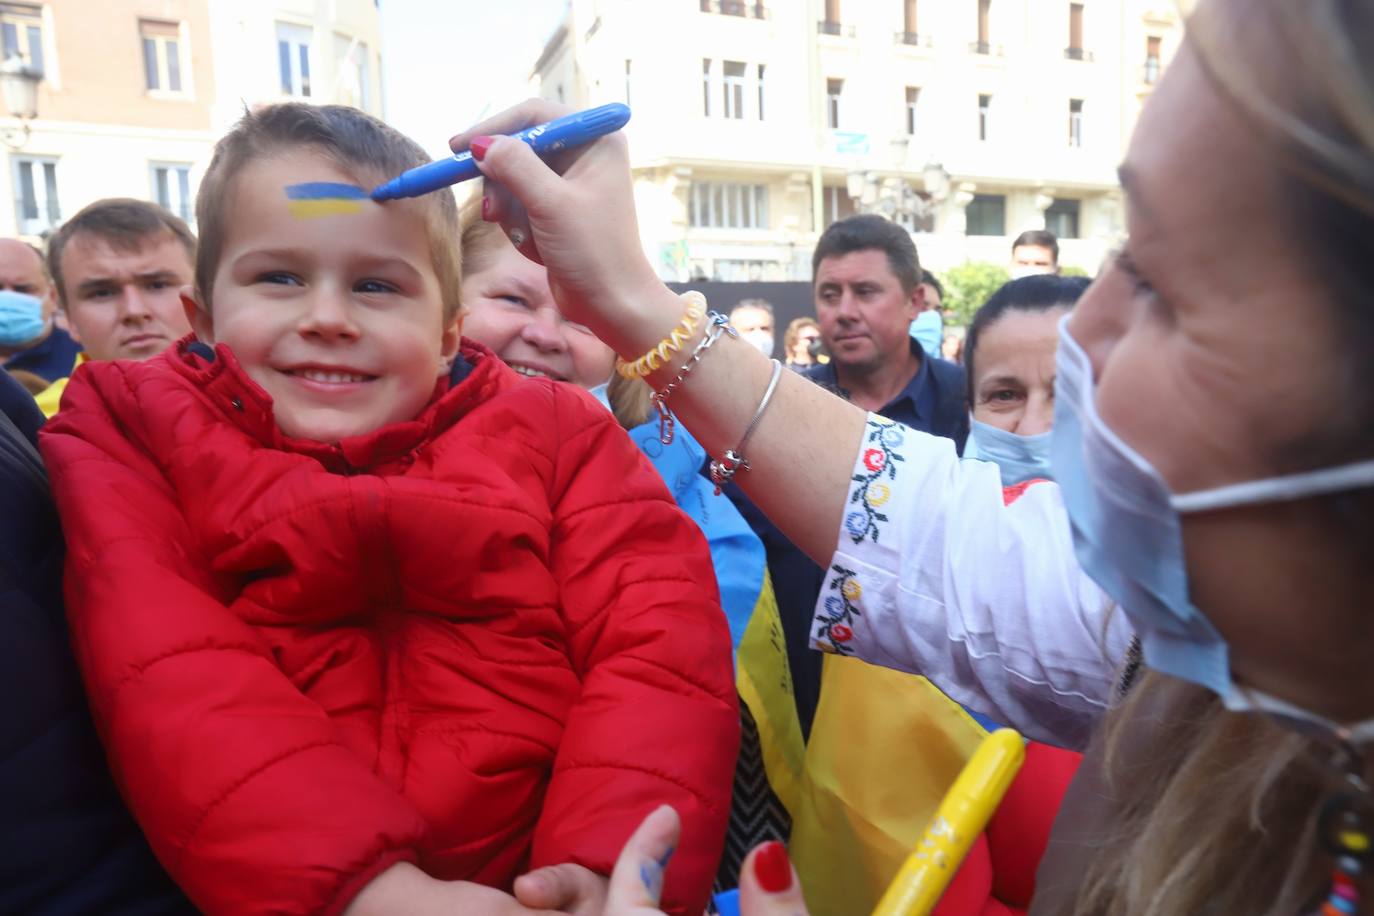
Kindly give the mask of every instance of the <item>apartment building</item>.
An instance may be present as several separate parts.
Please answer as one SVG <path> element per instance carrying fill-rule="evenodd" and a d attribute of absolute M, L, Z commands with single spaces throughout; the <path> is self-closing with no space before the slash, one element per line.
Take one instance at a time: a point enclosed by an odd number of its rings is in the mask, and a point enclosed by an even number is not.
<path fill-rule="evenodd" d="M 9 167 L 0 171 L 0 191 L 11 204 L 0 208 L 0 237 L 21 236 L 36 241 L 51 233 L 65 217 L 101 197 L 124 196 L 154 200 L 190 221 L 194 220 L 194 195 L 216 140 L 247 106 L 287 98 L 352 104 L 380 114 L 379 23 L 375 0 L 50 0 L 40 3 L 0 3 L 0 34 L 4 60 L 38 76 L 34 117 L 13 108 L 8 94 L 0 125 Z"/>
<path fill-rule="evenodd" d="M 1007 261 L 1011 238 L 1028 228 L 1049 228 L 1062 238 L 1063 262 L 1093 270 L 1123 232 L 1122 200 L 1115 172 L 1140 108 L 1182 36 L 1178 14 L 1167 0 L 668 0 L 651 4 L 622 0 L 571 0 L 565 20 L 547 44 L 532 73 L 543 96 L 580 106 L 627 100 L 634 112 L 629 130 L 642 234 L 665 279 L 809 279 L 809 256 L 820 230 L 837 218 L 857 212 L 882 212 L 909 227 L 927 265 L 940 270 L 967 260 Z"/>

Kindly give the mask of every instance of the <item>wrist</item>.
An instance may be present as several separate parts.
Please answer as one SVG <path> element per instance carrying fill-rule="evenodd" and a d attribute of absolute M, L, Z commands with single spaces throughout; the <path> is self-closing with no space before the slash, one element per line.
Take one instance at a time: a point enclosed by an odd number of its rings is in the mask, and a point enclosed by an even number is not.
<path fill-rule="evenodd" d="M 681 297 L 670 290 L 655 276 L 646 281 L 627 286 L 613 295 L 604 312 L 611 318 L 600 337 L 622 358 L 631 361 L 640 357 L 670 334 L 682 319 L 685 305 Z"/>

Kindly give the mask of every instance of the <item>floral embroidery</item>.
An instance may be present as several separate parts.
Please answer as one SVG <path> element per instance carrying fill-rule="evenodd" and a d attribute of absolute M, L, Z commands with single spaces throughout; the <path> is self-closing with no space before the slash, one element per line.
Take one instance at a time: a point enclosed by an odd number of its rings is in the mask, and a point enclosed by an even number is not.
<path fill-rule="evenodd" d="M 845 655 L 854 655 L 854 649 L 846 644 L 853 640 L 856 618 L 862 614 L 855 604 L 864 592 L 854 570 L 836 564 L 831 571 L 837 575 L 829 581 L 828 590 L 836 594 L 827 595 L 823 603 L 823 612 L 818 615 L 814 639 L 823 651 Z"/>
<path fill-rule="evenodd" d="M 904 458 L 895 450 L 904 443 L 905 435 L 900 425 L 870 417 L 866 439 L 869 447 L 863 452 L 861 460 L 863 468 L 851 478 L 853 485 L 849 502 L 859 508 L 848 513 L 844 521 L 845 530 L 856 545 L 869 537 L 877 544 L 881 524 L 889 521 L 888 516 L 879 510 L 891 499 L 891 488 L 882 479 L 895 480 L 897 471 L 896 462 L 903 462 Z"/>

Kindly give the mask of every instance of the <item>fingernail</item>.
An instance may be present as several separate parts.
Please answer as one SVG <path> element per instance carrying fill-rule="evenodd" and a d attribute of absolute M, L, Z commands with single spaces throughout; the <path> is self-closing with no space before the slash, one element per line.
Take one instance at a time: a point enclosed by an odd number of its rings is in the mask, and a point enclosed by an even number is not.
<path fill-rule="evenodd" d="M 481 217 L 483 221 L 490 221 L 489 213 L 490 211 L 490 198 L 483 196 L 481 204 Z"/>
<path fill-rule="evenodd" d="M 785 846 L 777 841 L 769 841 L 762 846 L 755 857 L 754 869 L 756 878 L 764 891 L 772 894 L 783 893 L 792 887 L 792 870 Z"/>
<path fill-rule="evenodd" d="M 479 162 L 483 160 L 494 140 L 492 136 L 481 135 L 472 139 L 469 144 L 469 148 L 474 158 Z"/>

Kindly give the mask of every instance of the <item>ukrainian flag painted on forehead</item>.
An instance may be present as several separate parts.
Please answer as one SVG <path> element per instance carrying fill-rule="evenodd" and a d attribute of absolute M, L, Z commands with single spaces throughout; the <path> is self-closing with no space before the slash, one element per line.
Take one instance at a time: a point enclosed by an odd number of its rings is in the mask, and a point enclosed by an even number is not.
<path fill-rule="evenodd" d="M 304 219 L 341 214 L 359 213 L 369 194 L 361 188 L 350 184 L 327 182 L 314 182 L 292 185 L 285 188 L 289 212 L 295 217 Z"/>

